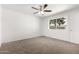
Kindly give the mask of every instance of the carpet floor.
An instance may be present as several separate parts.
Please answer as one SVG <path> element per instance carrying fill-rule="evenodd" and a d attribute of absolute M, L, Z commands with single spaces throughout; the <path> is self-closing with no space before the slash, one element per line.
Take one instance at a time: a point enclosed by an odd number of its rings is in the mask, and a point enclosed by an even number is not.
<path fill-rule="evenodd" d="M 43 37 L 39 37 L 28 39 L 20 40 L 12 42 L 2 44 L 2 46 L 0 48 L 0 53 L 3 54 L 78 54 L 79 52 L 79 45 L 77 44 L 72 43 L 60 40 L 52 38 L 46 37 L 41 36 Z"/>

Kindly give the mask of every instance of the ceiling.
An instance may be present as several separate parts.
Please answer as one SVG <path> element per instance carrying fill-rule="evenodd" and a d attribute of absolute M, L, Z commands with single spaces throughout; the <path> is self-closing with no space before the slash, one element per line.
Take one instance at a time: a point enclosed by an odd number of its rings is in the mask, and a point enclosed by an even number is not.
<path fill-rule="evenodd" d="M 76 8 L 79 6 L 78 4 L 48 4 L 47 10 L 48 9 L 52 10 L 52 12 L 48 12 L 43 15 L 37 14 L 32 14 L 37 11 L 31 8 L 32 7 L 37 7 L 37 9 L 40 4 L 3 4 L 2 7 L 5 8 L 6 8 L 19 12 L 26 14 L 29 14 L 41 17 L 49 16 L 60 12 L 66 11 L 71 9 Z"/>

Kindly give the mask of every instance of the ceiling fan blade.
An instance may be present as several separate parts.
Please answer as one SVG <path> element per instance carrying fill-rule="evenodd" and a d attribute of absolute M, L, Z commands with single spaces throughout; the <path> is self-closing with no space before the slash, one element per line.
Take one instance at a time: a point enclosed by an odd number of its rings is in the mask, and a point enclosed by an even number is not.
<path fill-rule="evenodd" d="M 44 12 L 52 12 L 52 10 L 44 10 Z"/>
<path fill-rule="evenodd" d="M 44 9 L 49 5 L 45 4 L 44 4 Z"/>
<path fill-rule="evenodd" d="M 37 12 L 32 13 L 35 14 L 39 12 Z"/>
<path fill-rule="evenodd" d="M 34 7 L 32 7 L 33 9 L 38 10 L 40 10 Z"/>

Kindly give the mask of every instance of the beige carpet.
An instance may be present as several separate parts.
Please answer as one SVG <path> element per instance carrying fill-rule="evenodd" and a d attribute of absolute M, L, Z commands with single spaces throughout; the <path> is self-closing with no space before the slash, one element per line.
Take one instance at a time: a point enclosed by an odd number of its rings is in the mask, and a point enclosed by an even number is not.
<path fill-rule="evenodd" d="M 79 53 L 79 45 L 77 44 L 72 43 L 64 41 L 51 38 L 47 37 L 36 37 L 38 38 L 27 39 L 16 41 L 8 43 L 2 44 L 2 47 L 0 49 L 0 53 L 5 53 L 3 54 L 8 53 L 9 54 L 10 53 L 21 54 L 19 53 L 26 54 L 69 54 L 74 53 L 75 54 Z"/>

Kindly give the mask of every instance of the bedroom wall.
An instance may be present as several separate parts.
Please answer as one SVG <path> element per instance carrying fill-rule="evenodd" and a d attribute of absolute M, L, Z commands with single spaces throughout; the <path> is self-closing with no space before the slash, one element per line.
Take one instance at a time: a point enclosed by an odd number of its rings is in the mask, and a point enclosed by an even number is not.
<path fill-rule="evenodd" d="M 0 4 L 0 47 L 1 45 L 2 35 L 1 31 L 2 29 L 2 25 L 1 27 L 2 23 L 2 8 Z"/>
<path fill-rule="evenodd" d="M 23 14 L 9 9 L 5 8 L 3 8 L 2 19 L 2 41 L 3 43 L 8 42 L 19 40 L 24 39 L 26 39 L 39 36 L 41 35 L 40 30 L 40 22 L 39 18 L 33 16 L 28 14 Z"/>
<path fill-rule="evenodd" d="M 79 43 L 79 27 L 76 26 L 79 26 L 79 8 L 75 8 L 75 9 L 70 10 L 56 14 L 51 16 L 44 19 L 43 20 L 43 35 L 46 36 L 59 39 L 62 40 L 69 41 L 75 43 Z M 57 18 L 58 17 L 66 17 L 67 19 L 68 24 L 67 25 L 66 29 L 62 29 L 60 30 L 56 29 L 55 31 L 55 29 L 51 29 L 47 28 L 50 26 L 48 26 L 49 24 L 49 20 L 53 18 Z"/>
<path fill-rule="evenodd" d="M 68 27 L 67 25 L 66 29 L 58 29 L 60 30 L 56 29 L 49 29 L 49 20 L 61 17 L 63 16 L 67 18 L 65 15 L 60 15 L 62 14 L 58 15 L 53 15 L 53 18 L 52 16 L 44 19 L 43 22 L 43 35 L 46 36 L 53 38 L 56 38 L 57 39 L 69 41 L 69 34 Z M 69 24 L 68 23 L 68 25 L 69 25 Z"/>

